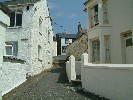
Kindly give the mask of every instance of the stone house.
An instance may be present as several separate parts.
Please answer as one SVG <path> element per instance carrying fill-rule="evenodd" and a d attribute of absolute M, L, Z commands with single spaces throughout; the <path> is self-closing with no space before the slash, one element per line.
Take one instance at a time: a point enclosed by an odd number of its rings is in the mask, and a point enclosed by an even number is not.
<path fill-rule="evenodd" d="M 58 33 L 56 34 L 57 44 L 57 55 L 66 55 L 66 47 L 72 43 L 76 38 L 76 34 L 64 33 Z"/>
<path fill-rule="evenodd" d="M 8 25 L 9 27 L 10 22 L 9 19 L 10 21 L 9 15 L 8 17 L 10 10 L 9 9 L 5 7 L 1 2 L 0 5 L 0 100 L 2 100 L 2 71 L 3 57 L 4 48 L 5 38 L 5 32 Z"/>
<path fill-rule="evenodd" d="M 76 40 L 74 42 L 67 46 L 66 51 L 66 55 L 68 59 L 72 54 L 74 56 L 76 61 L 82 60 L 81 59 L 81 55 L 84 53 L 88 53 L 88 42 L 87 29 L 82 29 L 82 27 L 80 23 L 79 22 L 77 36 L 76 35 Z"/>
<path fill-rule="evenodd" d="M 9 7 L 10 11 L 11 9 L 10 25 L 6 31 L 5 53 L 5 56 L 11 57 L 19 59 L 25 60 L 28 65 L 27 69 L 27 75 L 35 75 L 48 68 L 52 67 L 53 41 L 53 32 L 50 14 L 49 11 L 47 0 L 12 0 L 4 3 Z"/>
<path fill-rule="evenodd" d="M 55 37 L 53 37 L 53 56 L 57 56 L 57 41 Z"/>
<path fill-rule="evenodd" d="M 92 0 L 88 0 L 84 3 L 87 9 L 88 21 L 89 24 L 87 32 L 88 34 L 88 48 L 89 62 L 92 63 L 104 63 L 123 64 L 133 64 L 133 22 L 132 24 L 133 16 L 133 11 L 132 13 L 133 7 L 133 0 Z"/>

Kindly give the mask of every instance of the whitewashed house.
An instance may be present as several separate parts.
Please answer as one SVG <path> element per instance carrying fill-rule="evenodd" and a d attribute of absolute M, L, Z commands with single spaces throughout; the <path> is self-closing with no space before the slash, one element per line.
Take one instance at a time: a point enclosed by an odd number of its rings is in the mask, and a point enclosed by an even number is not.
<path fill-rule="evenodd" d="M 39 73 L 45 69 L 52 67 L 53 41 L 53 32 L 49 10 L 47 0 L 15 0 L 6 2 L 5 3 L 9 8 L 12 11 L 10 19 L 10 26 L 6 31 L 6 37 L 5 56 L 16 58 L 20 59 L 25 60 L 28 65 L 27 70 L 27 75 L 35 75 Z"/>
<path fill-rule="evenodd" d="M 103 63 L 126 64 L 133 64 L 133 21 L 133 0 L 87 0 L 85 3 L 85 4 L 87 8 L 88 22 L 89 24 L 87 34 L 88 32 L 88 48 L 89 62 L 92 63 Z"/>
<path fill-rule="evenodd" d="M 9 27 L 10 21 L 10 19 L 8 15 L 9 14 L 9 10 L 1 3 L 0 4 L 0 100 L 2 100 L 2 68 L 3 58 L 4 50 L 5 36 L 5 32 L 8 25 Z"/>
<path fill-rule="evenodd" d="M 76 38 L 76 34 L 64 33 L 58 33 L 56 34 L 57 44 L 57 55 L 64 55 L 65 57 L 66 53 L 66 50 L 67 46 L 71 44 Z"/>

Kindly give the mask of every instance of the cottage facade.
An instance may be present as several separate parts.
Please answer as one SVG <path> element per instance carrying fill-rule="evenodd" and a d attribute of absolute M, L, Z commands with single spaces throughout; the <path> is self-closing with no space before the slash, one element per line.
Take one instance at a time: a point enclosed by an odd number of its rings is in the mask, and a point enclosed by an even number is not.
<path fill-rule="evenodd" d="M 10 19 L 10 26 L 6 31 L 6 39 L 5 56 L 14 57 L 20 59 L 25 60 L 29 67 L 27 67 L 27 74 L 35 75 L 39 73 L 45 69 L 52 67 L 53 41 L 53 29 L 52 29 L 50 13 L 49 12 L 47 0 L 20 0 L 14 0 L 16 1 L 5 2 L 5 3 L 9 8 L 12 11 Z"/>
<path fill-rule="evenodd" d="M 133 1 L 131 0 L 115 0 L 117 1 L 109 0 L 87 0 L 85 3 L 85 4 L 87 8 L 88 22 L 89 24 L 87 34 L 88 32 L 88 48 L 89 62 L 92 63 L 108 63 L 129 64 L 133 64 L 133 40 L 132 42 L 133 36 L 133 22 L 132 24 L 133 16 L 132 10 L 133 8 Z"/>
<path fill-rule="evenodd" d="M 62 33 L 58 33 L 56 34 L 57 44 L 57 55 L 66 55 L 66 50 L 67 46 L 73 42 L 76 38 L 76 34 Z"/>

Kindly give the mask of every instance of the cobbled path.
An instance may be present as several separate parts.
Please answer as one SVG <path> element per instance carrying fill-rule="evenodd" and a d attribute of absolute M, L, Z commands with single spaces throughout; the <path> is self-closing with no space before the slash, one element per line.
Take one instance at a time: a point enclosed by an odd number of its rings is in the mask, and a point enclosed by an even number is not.
<path fill-rule="evenodd" d="M 11 93 L 9 93 L 7 97 L 6 94 L 3 99 L 4 100 L 106 100 L 108 99 L 101 98 L 98 96 L 91 93 L 86 93 L 81 90 L 75 91 L 69 87 L 72 87 L 68 82 L 65 70 L 65 64 L 63 63 L 61 64 L 55 64 L 53 68 L 50 70 L 46 72 L 43 72 L 43 75 L 40 75 L 40 77 L 35 79 L 31 81 L 29 86 L 27 85 L 23 86 L 23 83 L 22 86 L 19 87 L 24 89 L 21 89 L 21 93 L 18 88 L 18 91 L 17 88 Z M 25 83 L 28 84 L 28 83 L 29 82 Z M 45 73 L 47 74 L 44 74 Z"/>

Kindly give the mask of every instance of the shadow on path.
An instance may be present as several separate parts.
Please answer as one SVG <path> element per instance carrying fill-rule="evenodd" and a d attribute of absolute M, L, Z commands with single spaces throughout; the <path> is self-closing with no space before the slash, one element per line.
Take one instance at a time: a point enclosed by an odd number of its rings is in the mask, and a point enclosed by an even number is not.
<path fill-rule="evenodd" d="M 70 84 L 69 83 L 66 72 L 66 64 L 64 63 L 61 63 L 53 65 L 56 67 L 49 72 L 54 73 L 59 73 L 60 74 L 58 79 L 58 83 L 65 84 L 67 84 L 64 86 L 68 87 L 66 86 L 75 87 L 77 86 Z M 100 96 L 90 92 L 85 92 L 82 90 L 79 90 L 75 91 L 75 92 L 84 96 L 89 99 L 94 100 L 110 100 L 103 97 L 100 97 Z"/>

